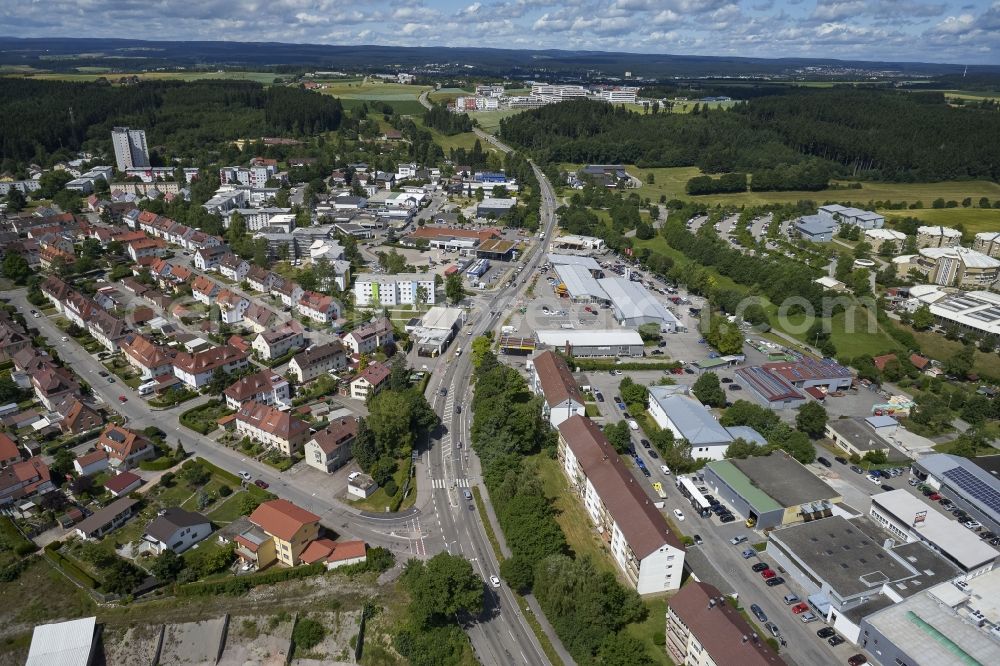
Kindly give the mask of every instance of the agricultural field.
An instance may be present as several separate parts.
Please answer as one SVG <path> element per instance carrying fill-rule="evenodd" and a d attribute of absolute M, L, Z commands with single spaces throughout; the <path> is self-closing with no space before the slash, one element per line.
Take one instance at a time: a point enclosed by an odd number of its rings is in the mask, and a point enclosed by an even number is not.
<path fill-rule="evenodd" d="M 689 179 L 704 174 L 696 167 L 639 168 L 633 165 L 626 165 L 628 172 L 641 180 L 644 184 L 637 191 L 643 198 L 648 197 L 655 201 L 663 194 L 668 199 L 677 198 L 703 202 L 709 205 L 762 205 L 770 203 L 794 203 L 801 200 L 812 200 L 818 203 L 829 201 L 851 201 L 862 204 L 869 201 L 922 202 L 925 208 L 920 210 L 884 211 L 887 215 L 912 215 L 930 220 L 936 215 L 946 215 L 963 211 L 973 225 L 978 216 L 983 218 L 983 224 L 988 224 L 996 214 L 996 210 L 972 209 L 929 209 L 933 200 L 939 198 L 961 202 L 965 197 L 971 197 L 975 206 L 984 195 L 992 201 L 1000 200 L 1000 184 L 987 181 L 952 181 L 933 183 L 902 183 L 862 182 L 862 189 L 831 189 L 815 191 L 753 192 L 695 196 L 686 195 L 685 186 Z M 578 169 L 580 165 L 562 163 L 561 168 L 569 171 Z M 649 174 L 653 174 L 654 184 L 645 183 Z M 929 212 L 928 218 L 921 217 Z"/>
<path fill-rule="evenodd" d="M 106 78 L 113 83 L 122 77 L 136 76 L 143 80 L 175 80 L 190 81 L 206 79 L 237 80 L 246 80 L 258 82 L 264 84 L 271 84 L 280 75 L 268 72 L 223 71 L 207 72 L 182 71 L 170 72 L 125 72 L 89 71 L 74 73 L 31 73 L 29 77 L 44 80 L 52 80 L 78 82 L 90 82 L 102 78 Z M 90 68 L 97 70 L 101 68 Z"/>
<path fill-rule="evenodd" d="M 477 121 L 481 129 L 488 133 L 495 134 L 499 128 L 500 122 L 503 119 L 521 113 L 522 109 L 503 109 L 495 111 L 486 111 L 478 112 L 469 115 L 473 120 Z"/>
<path fill-rule="evenodd" d="M 324 86 L 318 90 L 322 93 L 345 99 L 372 100 L 386 102 L 417 101 L 420 94 L 429 88 L 425 86 L 402 84 L 369 79 L 356 79 L 356 80 L 316 81 Z"/>
<path fill-rule="evenodd" d="M 458 88 L 451 87 L 449 88 L 442 88 L 429 93 L 428 98 L 432 103 L 446 103 L 450 102 L 458 97 L 466 96 L 474 93 L 474 91 Z"/>
<path fill-rule="evenodd" d="M 890 227 L 895 219 L 900 219 L 906 217 L 915 217 L 929 225 L 954 226 L 961 223 L 965 231 L 966 240 L 970 240 L 977 233 L 987 231 L 1000 231 L 1000 208 L 984 209 L 972 207 L 968 208 L 952 208 L 938 209 L 926 208 L 918 210 L 894 211 L 883 211 Z M 974 199 L 974 205 L 979 200 Z"/>

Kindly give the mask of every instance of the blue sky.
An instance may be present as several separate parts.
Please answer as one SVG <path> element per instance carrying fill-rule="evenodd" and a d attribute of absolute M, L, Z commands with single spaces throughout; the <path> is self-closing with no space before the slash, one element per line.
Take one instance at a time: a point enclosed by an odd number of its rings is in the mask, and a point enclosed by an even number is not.
<path fill-rule="evenodd" d="M 975 64 L 1000 64 L 1000 0 L 560 0 L 371 0 L 357 4 L 336 0 L 197 0 L 23 0 L 0 3 L 0 33 L 25 37 L 129 37 L 143 39 L 260 41 L 417 46 L 483 46 L 513 48 L 555 48 L 659 53 L 769 57 L 791 56 L 883 60 L 913 60 Z"/>

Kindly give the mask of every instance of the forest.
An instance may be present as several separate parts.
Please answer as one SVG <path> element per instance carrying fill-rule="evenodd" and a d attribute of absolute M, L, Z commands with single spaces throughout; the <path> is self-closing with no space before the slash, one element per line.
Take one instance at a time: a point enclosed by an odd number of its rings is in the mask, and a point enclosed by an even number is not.
<path fill-rule="evenodd" d="M 908 182 L 1000 178 L 1000 141 L 983 141 L 983 137 L 1000 136 L 1000 115 L 992 110 L 949 107 L 942 93 L 837 88 L 833 89 L 796 89 L 739 103 L 728 109 L 711 109 L 689 114 L 654 113 L 643 114 L 599 102 L 575 100 L 538 108 L 502 120 L 499 135 L 506 141 L 532 151 L 542 161 L 581 163 L 622 163 L 648 167 L 697 166 L 707 173 L 751 172 L 761 184 L 759 189 L 795 189 L 798 185 L 832 177 Z"/>
<path fill-rule="evenodd" d="M 274 86 L 266 88 L 255 82 L 209 80 L 189 82 L 171 81 L 146 81 L 136 85 L 115 87 L 105 83 L 81 83 L 9 78 L 0 78 L 0 153 L 3 157 L 2 170 L 13 172 L 29 161 L 45 165 L 55 156 L 69 157 L 82 148 L 92 148 L 110 152 L 110 130 L 115 125 L 130 125 L 145 129 L 150 147 L 163 147 L 165 153 L 189 156 L 238 138 L 271 135 L 300 136 L 338 129 L 343 118 L 340 100 L 296 88 Z"/>

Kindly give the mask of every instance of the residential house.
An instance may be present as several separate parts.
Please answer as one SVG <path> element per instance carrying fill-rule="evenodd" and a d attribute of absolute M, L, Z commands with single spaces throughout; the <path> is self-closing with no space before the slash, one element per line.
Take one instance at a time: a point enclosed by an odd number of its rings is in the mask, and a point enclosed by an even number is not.
<path fill-rule="evenodd" d="M 235 282 L 240 282 L 247 277 L 250 267 L 250 263 L 233 253 L 228 253 L 219 260 L 218 267 L 219 272 L 225 277 Z"/>
<path fill-rule="evenodd" d="M 126 245 L 126 250 L 131 260 L 137 262 L 146 257 L 159 257 L 167 251 L 167 246 L 166 242 L 158 238 L 144 238 L 144 239 L 133 241 Z"/>
<path fill-rule="evenodd" d="M 193 281 L 191 286 L 193 298 L 207 306 L 211 306 L 214 300 L 221 290 L 220 286 L 210 279 L 202 275 L 198 275 Z"/>
<path fill-rule="evenodd" d="M 52 305 L 59 313 L 63 313 L 64 307 L 63 303 L 70 291 L 70 287 L 61 279 L 55 276 L 48 276 L 41 284 L 40 289 L 44 296 L 49 300 Z"/>
<path fill-rule="evenodd" d="M 35 456 L 24 461 L 12 463 L 0 471 L 0 506 L 17 500 L 29 498 L 47 493 L 55 488 L 51 480 L 49 468 L 40 457 Z"/>
<path fill-rule="evenodd" d="M 275 281 L 270 290 L 270 294 L 279 300 L 285 307 L 290 309 L 296 307 L 303 294 L 303 290 L 300 286 L 288 279 L 283 279 L 280 281 Z"/>
<path fill-rule="evenodd" d="M 336 542 L 325 538 L 312 541 L 301 554 L 301 561 L 305 564 L 310 564 L 321 562 L 330 570 L 343 566 L 360 563 L 366 561 L 367 555 L 367 545 L 362 541 L 352 541 Z"/>
<path fill-rule="evenodd" d="M 248 437 L 265 445 L 277 449 L 287 457 L 298 451 L 309 436 L 309 427 L 307 423 L 291 412 L 283 412 L 269 405 L 252 400 L 242 404 L 235 416 L 236 431 L 239 435 Z"/>
<path fill-rule="evenodd" d="M 39 264 L 42 268 L 47 270 L 51 270 L 56 266 L 60 264 L 72 266 L 76 259 L 75 255 L 51 245 L 40 246 L 38 253 Z"/>
<path fill-rule="evenodd" d="M 245 278 L 250 288 L 257 292 L 268 293 L 277 276 L 272 272 L 264 268 L 254 265 L 252 265 L 249 269 Z"/>
<path fill-rule="evenodd" d="M 138 489 L 144 482 L 142 478 L 130 471 L 125 471 L 109 478 L 103 484 L 105 489 L 114 497 L 119 497 L 127 495 L 133 491 Z"/>
<path fill-rule="evenodd" d="M 13 464 L 21 460 L 20 452 L 15 441 L 4 433 L 0 432 L 0 469 L 4 469 Z"/>
<path fill-rule="evenodd" d="M 74 469 L 80 475 L 94 475 L 109 468 L 109 458 L 107 452 L 103 450 L 97 450 L 90 453 L 79 456 L 74 460 Z"/>
<path fill-rule="evenodd" d="M 320 517 L 284 499 L 275 499 L 262 504 L 248 517 L 252 527 L 235 538 L 237 545 L 237 556 L 243 561 L 253 565 L 258 571 L 276 562 L 286 566 L 295 566 L 301 563 L 301 555 L 308 545 L 318 537 Z"/>
<path fill-rule="evenodd" d="M 312 291 L 304 291 L 301 296 L 298 302 L 298 309 L 300 313 L 315 322 L 322 324 L 328 324 L 336 320 L 339 315 L 339 310 L 336 302 L 331 296 Z"/>
<path fill-rule="evenodd" d="M 92 307 L 86 328 L 90 335 L 108 351 L 113 353 L 119 350 L 120 344 L 128 329 L 126 322 L 100 307 Z"/>
<path fill-rule="evenodd" d="M 585 416 L 585 401 L 568 366 L 563 358 L 551 351 L 544 351 L 531 360 L 531 387 L 534 392 L 543 396 L 543 415 L 553 427 L 557 427 L 564 421 L 574 415 Z"/>
<path fill-rule="evenodd" d="M 257 333 L 261 333 L 274 325 L 277 321 L 277 315 L 272 311 L 263 305 L 256 302 L 251 302 L 243 315 L 244 324 L 250 329 Z"/>
<path fill-rule="evenodd" d="M 372 362 L 350 382 L 350 396 L 355 399 L 361 400 L 365 400 L 370 396 L 376 394 L 387 386 L 391 371 L 389 367 L 377 362 Z"/>
<path fill-rule="evenodd" d="M 223 257 L 229 254 L 229 250 L 221 245 L 213 245 L 201 248 L 195 251 L 193 259 L 194 265 L 199 271 L 203 271 L 216 270 Z"/>
<path fill-rule="evenodd" d="M 121 426 L 114 424 L 109 424 L 99 437 L 96 446 L 108 453 L 110 466 L 120 470 L 128 470 L 136 466 L 143 460 L 151 459 L 156 456 L 156 451 L 151 442 L 143 435 Z"/>
<path fill-rule="evenodd" d="M 280 358 L 294 349 L 301 348 L 305 343 L 303 328 L 297 321 L 292 320 L 278 327 L 261 332 L 251 343 L 252 348 L 261 359 L 268 360 Z"/>
<path fill-rule="evenodd" d="M 96 410 L 75 396 L 69 396 L 56 407 L 62 418 L 59 423 L 60 430 L 65 434 L 80 434 L 100 427 L 104 422 L 103 416 Z"/>
<path fill-rule="evenodd" d="M 81 539 L 99 539 L 120 527 L 137 512 L 139 501 L 125 497 L 117 500 L 97 511 L 76 525 L 75 532 Z"/>
<path fill-rule="evenodd" d="M 58 405 L 66 399 L 78 394 L 80 387 L 73 374 L 64 368 L 56 366 L 50 362 L 48 364 L 30 375 L 31 384 L 36 396 L 48 410 L 55 411 Z"/>
<path fill-rule="evenodd" d="M 192 353 L 182 352 L 177 354 L 173 362 L 174 375 L 190 388 L 200 389 L 211 380 L 214 372 L 218 370 L 229 373 L 237 372 L 248 366 L 248 353 L 240 350 L 230 345 L 223 345 Z"/>
<path fill-rule="evenodd" d="M 15 354 L 23 349 L 31 347 L 32 343 L 21 326 L 10 319 L 4 318 L 0 320 L 0 363 L 6 362 L 12 359 Z"/>
<path fill-rule="evenodd" d="M 196 512 L 189 511 L 176 507 L 168 507 L 160 512 L 147 526 L 142 536 L 142 540 L 148 545 L 147 550 L 155 555 L 159 555 L 168 550 L 180 554 L 209 536 L 213 530 L 211 522 L 204 516 Z"/>
<path fill-rule="evenodd" d="M 227 324 L 236 324 L 242 322 L 246 311 L 250 305 L 250 301 L 241 295 L 228 289 L 222 289 L 216 297 L 215 302 L 219 308 L 222 321 Z"/>
<path fill-rule="evenodd" d="M 669 529 L 662 515 L 597 426 L 589 418 L 575 415 L 559 424 L 558 456 L 571 487 L 580 497 L 588 514 L 608 548 L 612 557 L 631 585 L 641 594 L 659 593 L 680 588 L 685 552 L 680 539 Z"/>
<path fill-rule="evenodd" d="M 243 377 L 228 387 L 223 393 L 228 407 L 236 410 L 249 401 L 254 401 L 268 405 L 284 406 L 290 403 L 290 389 L 288 381 L 272 370 L 263 370 L 257 373 Z"/>
<path fill-rule="evenodd" d="M 304 445 L 304 456 L 307 464 L 324 472 L 331 473 L 346 464 L 352 457 L 351 444 L 357 433 L 358 423 L 356 418 L 338 418 L 322 430 L 315 432 L 310 440 Z"/>
<path fill-rule="evenodd" d="M 139 334 L 135 334 L 126 338 L 121 345 L 121 349 L 127 362 L 139 373 L 142 380 L 147 381 L 163 375 L 173 374 L 173 363 L 177 354 L 176 350 L 169 347 L 158 345 L 148 338 Z"/>
<path fill-rule="evenodd" d="M 390 320 L 385 317 L 379 317 L 373 321 L 358 328 L 344 336 L 343 342 L 352 352 L 356 356 L 363 354 L 371 354 L 379 347 L 394 340 L 394 331 Z"/>
<path fill-rule="evenodd" d="M 295 377 L 298 383 L 302 384 L 310 381 L 322 374 L 334 370 L 341 370 L 347 367 L 348 359 L 343 344 L 337 341 L 312 347 L 294 356 L 290 362 L 288 372 Z"/>

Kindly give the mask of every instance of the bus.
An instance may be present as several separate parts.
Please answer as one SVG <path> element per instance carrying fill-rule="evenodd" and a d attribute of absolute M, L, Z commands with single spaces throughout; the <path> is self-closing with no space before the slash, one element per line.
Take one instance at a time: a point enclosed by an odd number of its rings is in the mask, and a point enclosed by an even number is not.
<path fill-rule="evenodd" d="M 688 499 L 695 510 L 703 517 L 708 517 L 711 513 L 711 506 L 698 489 L 692 480 L 687 476 L 676 476 L 676 485 L 682 495 Z"/>

